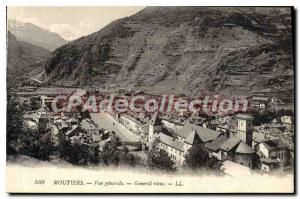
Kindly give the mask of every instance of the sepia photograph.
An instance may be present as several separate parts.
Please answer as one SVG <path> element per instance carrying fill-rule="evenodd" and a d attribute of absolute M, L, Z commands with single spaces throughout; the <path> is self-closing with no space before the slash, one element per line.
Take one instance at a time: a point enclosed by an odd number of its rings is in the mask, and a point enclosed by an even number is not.
<path fill-rule="evenodd" d="M 295 12 L 292 6 L 237 7 L 195 6 L 6 6 L 6 192 L 11 193 L 235 193 L 282 193 L 295 194 L 295 137 L 296 125 L 295 112 L 296 86 L 294 30 Z"/>

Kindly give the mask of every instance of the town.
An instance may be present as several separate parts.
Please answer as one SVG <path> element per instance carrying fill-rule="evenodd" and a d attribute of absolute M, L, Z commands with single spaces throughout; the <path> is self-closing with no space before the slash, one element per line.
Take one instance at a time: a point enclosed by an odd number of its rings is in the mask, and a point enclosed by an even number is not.
<path fill-rule="evenodd" d="M 107 99 L 110 94 L 115 93 L 117 98 L 130 99 L 141 94 L 148 99 L 161 99 L 161 95 L 128 89 L 100 88 L 42 87 L 28 86 L 10 89 L 9 96 L 9 102 L 15 106 L 24 108 L 22 115 L 23 126 L 34 131 L 45 132 L 40 136 L 49 138 L 55 147 L 67 143 L 71 145 L 76 144 L 80 149 L 93 148 L 93 160 L 81 156 L 79 151 L 72 155 L 78 157 L 65 157 L 69 162 L 83 165 L 103 161 L 107 166 L 112 161 L 110 157 L 98 155 L 107 150 L 110 143 L 116 144 L 116 150 L 121 150 L 120 154 L 129 157 L 130 166 L 135 159 L 144 162 L 149 161 L 149 154 L 156 150 L 161 151 L 167 155 L 168 160 L 176 171 L 182 171 L 187 168 L 207 167 L 227 175 L 234 175 L 234 171 L 239 169 L 251 173 L 284 173 L 293 171 L 294 161 L 294 122 L 293 111 L 279 108 L 285 105 L 270 95 L 254 94 L 246 97 L 249 102 L 249 106 L 247 111 L 228 112 L 226 113 L 218 111 L 207 113 L 201 111 L 195 112 L 182 111 L 178 112 L 174 111 L 169 112 L 157 111 L 149 113 L 138 102 L 136 106 L 142 111 L 136 112 L 129 110 L 120 113 L 110 110 L 95 112 L 87 110 L 82 112 L 82 106 L 78 105 L 69 112 L 54 112 L 51 107 L 53 103 L 65 106 L 67 105 L 54 100 L 56 96 L 63 95 L 67 98 L 78 95 L 84 99 L 91 95 L 96 95 L 97 104 L 100 100 Z M 16 140 L 12 140 L 11 145 L 15 153 L 25 153 L 20 150 Z M 185 99 L 190 100 L 188 96 L 179 96 L 175 100 Z M 161 161 L 162 165 L 167 163 Z"/>

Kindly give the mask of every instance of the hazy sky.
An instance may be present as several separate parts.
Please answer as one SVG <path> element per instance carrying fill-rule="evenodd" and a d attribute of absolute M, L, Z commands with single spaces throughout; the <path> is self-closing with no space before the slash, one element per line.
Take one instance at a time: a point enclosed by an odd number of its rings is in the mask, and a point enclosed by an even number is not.
<path fill-rule="evenodd" d="M 144 8 L 145 7 L 7 7 L 7 15 L 8 19 L 13 19 L 18 20 L 22 22 L 29 22 L 48 30 L 57 33 L 67 40 L 72 40 L 91 33 L 97 31 L 114 20 L 120 18 L 132 15 Z"/>

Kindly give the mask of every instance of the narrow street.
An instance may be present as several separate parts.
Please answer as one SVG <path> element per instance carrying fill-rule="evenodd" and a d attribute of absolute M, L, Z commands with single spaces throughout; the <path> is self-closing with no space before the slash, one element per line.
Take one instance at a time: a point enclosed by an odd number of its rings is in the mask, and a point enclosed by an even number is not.
<path fill-rule="evenodd" d="M 131 132 L 122 125 L 114 121 L 114 118 L 107 113 L 92 113 L 90 114 L 93 121 L 97 124 L 99 128 L 103 128 L 108 130 L 110 131 L 114 131 L 121 141 L 130 142 L 136 142 L 139 140 L 133 136 Z M 113 124 L 114 122 L 114 126 Z"/>

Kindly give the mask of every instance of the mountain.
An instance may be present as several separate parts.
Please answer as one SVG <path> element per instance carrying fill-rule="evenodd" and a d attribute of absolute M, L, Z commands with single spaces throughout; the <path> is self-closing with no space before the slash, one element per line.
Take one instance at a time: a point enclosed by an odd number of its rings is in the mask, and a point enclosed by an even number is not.
<path fill-rule="evenodd" d="M 96 86 L 112 84 L 116 84 L 124 88 L 128 87 L 152 92 L 177 94 L 181 93 L 192 95 L 207 93 L 221 93 L 229 96 L 236 95 L 245 95 L 265 89 L 269 89 L 276 95 L 292 96 L 294 84 L 291 12 L 291 8 L 271 8 L 261 7 L 257 8 L 247 7 L 242 8 L 236 7 L 148 7 L 134 15 L 114 21 L 99 31 L 71 42 L 57 49 L 51 54 L 44 67 L 43 80 L 50 83 L 65 85 L 87 86 L 92 85 Z"/>
<path fill-rule="evenodd" d="M 29 23 L 25 23 L 15 20 L 8 20 L 8 30 L 14 35 L 15 35 L 18 40 L 30 43 L 34 45 L 42 47 L 51 51 L 52 51 L 61 46 L 67 43 L 69 41 L 64 40 L 61 36 L 57 34 L 41 28 L 33 24 Z"/>
<path fill-rule="evenodd" d="M 32 45 L 32 44 L 20 41 L 18 41 L 14 35 L 9 32 L 7 34 L 7 75 L 9 82 L 10 80 L 14 81 L 16 77 L 19 77 L 31 71 L 41 67 L 42 66 L 41 62 L 47 58 L 47 56 L 51 53 L 48 50 L 41 47 Z"/>

